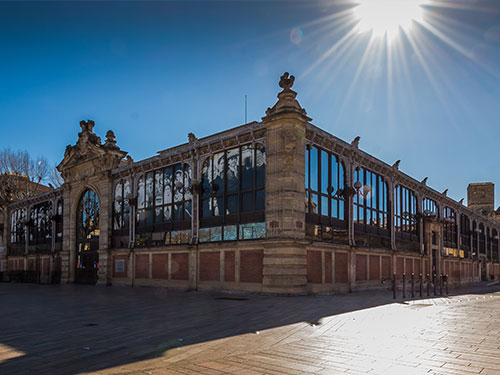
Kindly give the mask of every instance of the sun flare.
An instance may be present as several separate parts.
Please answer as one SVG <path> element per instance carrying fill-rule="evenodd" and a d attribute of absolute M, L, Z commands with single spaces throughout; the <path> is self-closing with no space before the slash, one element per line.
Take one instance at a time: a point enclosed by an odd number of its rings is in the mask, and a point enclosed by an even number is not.
<path fill-rule="evenodd" d="M 358 34 L 369 32 L 375 37 L 382 37 L 387 36 L 389 41 L 393 40 L 399 33 L 401 28 L 405 32 L 410 32 L 415 22 L 423 23 L 423 5 L 429 1 L 425 0 L 358 0 L 356 5 L 353 9 L 355 17 L 358 22 L 356 26 L 356 30 Z"/>

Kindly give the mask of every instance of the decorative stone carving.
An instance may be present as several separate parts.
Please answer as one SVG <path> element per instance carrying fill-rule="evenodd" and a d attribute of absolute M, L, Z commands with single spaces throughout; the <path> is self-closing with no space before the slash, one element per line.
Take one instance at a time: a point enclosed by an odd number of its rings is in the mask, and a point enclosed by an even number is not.
<path fill-rule="evenodd" d="M 92 131 L 95 125 L 94 121 L 89 120 L 80 122 L 80 126 L 82 130 L 78 135 L 78 140 L 74 146 L 70 145 L 66 147 L 64 158 L 57 167 L 66 183 L 79 180 L 94 176 L 104 171 L 108 171 L 117 167 L 127 154 L 127 152 L 121 150 L 116 144 L 114 133 L 110 130 L 106 133 L 106 140 L 104 144 L 101 144 L 101 139 Z"/>
<path fill-rule="evenodd" d="M 271 120 L 276 115 L 284 113 L 297 113 L 303 116 L 306 121 L 311 121 L 311 119 L 306 116 L 306 112 L 300 105 L 296 99 L 297 93 L 290 89 L 292 88 L 294 81 L 294 76 L 289 76 L 289 73 L 285 72 L 281 77 L 279 84 L 279 86 L 284 89 L 277 95 L 278 101 L 273 107 L 266 110 L 266 116 L 262 118 L 265 121 Z"/>

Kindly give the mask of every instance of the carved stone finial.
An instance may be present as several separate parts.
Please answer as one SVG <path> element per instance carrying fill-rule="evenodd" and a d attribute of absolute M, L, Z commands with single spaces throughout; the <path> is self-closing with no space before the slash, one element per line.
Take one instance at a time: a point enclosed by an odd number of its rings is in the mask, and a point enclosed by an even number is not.
<path fill-rule="evenodd" d="M 83 132 L 92 132 L 95 125 L 95 122 L 91 120 L 83 121 L 84 120 L 80 121 L 80 125 L 82 129 Z"/>
<path fill-rule="evenodd" d="M 463 205 L 464 198 L 462 198 L 459 200 L 459 204 Z"/>
<path fill-rule="evenodd" d="M 294 83 L 295 78 L 292 74 L 290 77 L 288 72 L 285 72 L 280 78 L 279 86 L 284 89 L 282 90 L 284 91 L 288 91 L 290 90 Z"/>
<path fill-rule="evenodd" d="M 357 148 L 359 147 L 360 136 L 356 136 L 358 137 L 355 137 L 353 141 L 351 142 L 351 146 L 352 145 Z"/>
<path fill-rule="evenodd" d="M 399 165 L 401 161 L 402 160 L 397 160 L 393 165 L 392 167 L 397 170 L 399 169 Z"/>
<path fill-rule="evenodd" d="M 106 134 L 105 146 L 112 147 L 117 147 L 116 144 L 115 135 L 113 131 L 112 130 L 108 130 Z"/>
<path fill-rule="evenodd" d="M 190 132 L 189 134 L 188 132 L 188 139 L 189 143 L 192 143 L 196 141 L 197 139 L 197 138 L 194 133 Z"/>
<path fill-rule="evenodd" d="M 445 189 L 442 194 L 442 195 L 446 196 L 448 191 L 448 189 Z"/>
<path fill-rule="evenodd" d="M 429 177 L 425 177 L 421 182 L 423 185 L 426 185 L 428 178 Z"/>

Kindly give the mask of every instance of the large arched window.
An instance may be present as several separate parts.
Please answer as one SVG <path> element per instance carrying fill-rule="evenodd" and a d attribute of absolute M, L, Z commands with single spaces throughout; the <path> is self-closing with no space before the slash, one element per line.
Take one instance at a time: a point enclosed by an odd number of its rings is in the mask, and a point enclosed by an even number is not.
<path fill-rule="evenodd" d="M 468 216 L 464 214 L 460 214 L 460 249 L 464 251 L 464 256 L 465 258 L 469 258 L 470 254 L 470 245 L 471 241 L 470 228 L 470 220 Z"/>
<path fill-rule="evenodd" d="M 18 209 L 12 212 L 11 215 L 10 241 L 11 243 L 16 244 L 25 244 L 25 230 L 26 208 L 21 208 L 23 209 Z"/>
<path fill-rule="evenodd" d="M 486 255 L 486 234 L 485 227 L 483 223 L 480 223 L 479 225 L 479 229 L 478 233 L 479 237 L 479 254 L 482 255 Z"/>
<path fill-rule="evenodd" d="M 417 243 L 419 241 L 417 213 L 418 213 L 417 197 L 413 191 L 401 185 L 397 185 L 394 190 L 394 219 L 395 221 L 394 226 L 396 234 L 396 240 L 401 241 Z M 410 246 L 410 250 L 420 251 L 417 246 Z"/>
<path fill-rule="evenodd" d="M 139 178 L 137 188 L 136 246 L 156 245 L 188 243 L 191 238 L 192 194 L 192 169 L 190 165 L 181 163 L 148 172 Z M 126 216 L 124 207 L 123 224 L 124 225 Z M 126 194 L 124 185 L 122 194 Z M 118 198 L 123 200 L 122 196 Z"/>
<path fill-rule="evenodd" d="M 84 192 L 78 205 L 77 214 L 77 240 L 82 243 L 82 250 L 98 250 L 98 240 L 100 231 L 99 226 L 99 215 L 100 209 L 97 195 L 94 191 L 89 189 Z"/>
<path fill-rule="evenodd" d="M 472 223 L 472 254 L 476 259 L 478 256 L 478 233 L 479 229 L 475 220 L 473 220 Z"/>
<path fill-rule="evenodd" d="M 97 280 L 97 274 L 99 267 L 99 258 L 98 254 L 100 229 L 100 209 L 98 197 L 94 191 L 89 189 L 84 192 L 78 204 L 77 210 L 76 225 L 76 283 L 89 283 L 94 284 Z"/>
<path fill-rule="evenodd" d="M 498 231 L 497 229 L 493 229 L 492 232 L 492 254 L 494 262 L 499 260 L 499 238 Z"/>
<path fill-rule="evenodd" d="M 266 160 L 265 147 L 259 144 L 254 145 L 245 145 L 220 152 L 210 156 L 204 163 L 202 169 L 202 175 L 200 201 L 200 218 L 199 241 L 203 242 L 265 238 L 265 176 Z"/>
<path fill-rule="evenodd" d="M 50 217 L 52 216 L 52 202 L 47 201 L 35 205 L 31 208 L 30 221 L 29 241 L 29 245 L 37 245 L 37 250 L 51 251 L 52 227 L 52 221 Z"/>
<path fill-rule="evenodd" d="M 455 249 L 457 249 L 457 220 L 455 212 L 451 207 L 445 207 L 443 213 L 444 218 L 443 233 L 444 246 L 453 249 L 453 254 L 455 254 Z"/>
<path fill-rule="evenodd" d="M 425 216 L 429 216 L 440 217 L 439 212 L 439 208 L 436 202 L 432 199 L 426 197 L 426 198 L 423 199 L 423 213 Z"/>
<path fill-rule="evenodd" d="M 344 167 L 338 156 L 332 153 L 315 146 L 307 145 L 305 152 L 305 186 L 306 196 L 305 196 L 307 212 L 306 219 L 306 237 L 311 239 L 325 241 L 330 241 L 343 243 L 348 241 L 347 236 L 346 209 L 344 197 L 344 187 L 345 176 Z"/>

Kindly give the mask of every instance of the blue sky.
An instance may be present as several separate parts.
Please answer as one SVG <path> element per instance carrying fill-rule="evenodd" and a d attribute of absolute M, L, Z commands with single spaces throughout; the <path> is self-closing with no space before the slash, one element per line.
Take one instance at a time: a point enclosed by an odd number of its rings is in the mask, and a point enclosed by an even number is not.
<path fill-rule="evenodd" d="M 360 148 L 389 163 L 402 159 L 400 169 L 418 179 L 429 177 L 428 184 L 439 191 L 449 188 L 449 195 L 458 200 L 465 196 L 468 182 L 496 182 L 496 196 L 500 194 L 498 141 L 500 137 L 500 2 L 493 0 L 432 1 L 423 7 L 425 24 L 418 24 L 392 42 L 372 38 L 370 32 L 352 33 L 354 3 L 345 0 L 329 1 L 209 2 L 11 2 L 0 2 L 0 107 L 2 133 L 0 148 L 24 149 L 35 155 L 44 155 L 54 165 L 62 159 L 66 145 L 75 143 L 81 119 L 93 119 L 96 123 L 95 131 L 103 138 L 108 129 L 114 130 L 119 146 L 137 160 L 152 156 L 158 151 L 187 141 L 187 133 L 192 132 L 201 137 L 244 123 L 244 96 L 248 94 L 248 121 L 259 120 L 276 100 L 279 76 L 286 71 L 296 76 L 294 90 L 298 92 L 298 99 L 316 125 L 349 142 L 356 136 L 361 136 Z"/>

